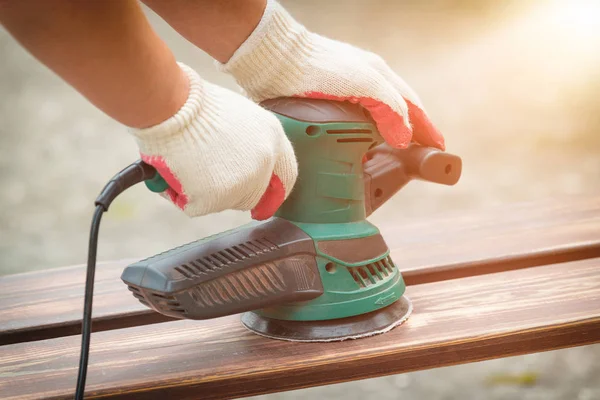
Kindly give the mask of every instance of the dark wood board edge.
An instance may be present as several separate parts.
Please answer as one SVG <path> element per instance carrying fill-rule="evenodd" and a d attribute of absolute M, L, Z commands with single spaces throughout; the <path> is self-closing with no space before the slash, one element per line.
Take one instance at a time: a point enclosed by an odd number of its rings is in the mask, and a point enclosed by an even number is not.
<path fill-rule="evenodd" d="M 68 336 L 81 334 L 81 320 L 75 321 L 67 321 L 54 324 L 49 324 L 32 328 L 22 329 L 0 332 L 0 346 L 26 342 L 30 342 Z M 178 320 L 149 310 L 139 310 L 141 311 L 123 313 L 115 315 L 108 315 L 93 319 L 93 333 L 110 330 L 128 328 Z"/>
<path fill-rule="evenodd" d="M 447 265 L 438 265 L 402 272 L 406 285 L 414 285 L 488 274 L 535 267 L 560 263 L 600 257 L 600 242 L 591 242 L 586 244 L 560 247 L 524 254 L 517 254 L 498 258 L 494 258 L 465 263 L 459 263 Z"/>

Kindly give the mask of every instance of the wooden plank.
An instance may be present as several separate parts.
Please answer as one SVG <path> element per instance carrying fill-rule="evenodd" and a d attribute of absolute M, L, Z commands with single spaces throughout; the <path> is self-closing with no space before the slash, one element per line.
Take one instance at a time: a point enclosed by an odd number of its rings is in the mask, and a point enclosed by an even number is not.
<path fill-rule="evenodd" d="M 540 202 L 531 202 L 507 205 L 471 213 L 456 213 L 436 215 L 427 220 L 413 221 L 408 225 L 385 226 L 384 236 L 392 248 L 405 280 L 410 285 L 438 281 L 589 258 L 600 257 L 600 195 L 592 196 L 571 196 Z"/>
<path fill-rule="evenodd" d="M 471 213 L 455 213 L 433 216 L 426 220 L 399 221 L 394 225 L 385 225 L 380 227 L 394 258 L 401 269 L 408 285 L 442 280 L 588 258 L 600 257 L 600 195 L 588 197 L 574 197 L 540 203 L 519 204 Z M 83 266 L 72 267 L 0 277 L 0 344 L 37 340 L 79 333 L 85 271 Z M 166 317 L 146 309 L 133 298 L 119 278 L 124 267 L 134 260 L 100 263 L 97 269 L 94 305 L 94 330 L 98 331 L 168 321 Z"/>
<path fill-rule="evenodd" d="M 24 273 L 0 278 L 0 345 L 77 334 L 81 332 L 81 317 L 83 306 L 83 287 L 85 280 L 85 266 L 76 266 Z M 99 331 L 166 321 L 171 319 L 145 308 L 132 296 L 120 279 L 120 274 L 125 266 L 137 260 L 132 259 L 115 262 L 102 262 L 97 265 L 93 315 L 94 319 L 94 331 Z"/>
<path fill-rule="evenodd" d="M 103 332 L 93 335 L 87 389 L 89 398 L 109 397 L 131 399 L 180 398 L 214 399 L 246 396 L 373 377 L 409 371 L 600 342 L 600 259 L 587 260 L 420 285 L 408 288 L 416 310 L 406 324 L 385 334 L 363 339 L 332 343 L 291 343 L 263 338 L 246 331 L 235 316 L 205 321 L 181 321 Z M 79 337 L 65 337 L 48 340 L 0 347 L 0 390 L 4 399 L 67 398 L 73 394 L 79 350 Z"/>

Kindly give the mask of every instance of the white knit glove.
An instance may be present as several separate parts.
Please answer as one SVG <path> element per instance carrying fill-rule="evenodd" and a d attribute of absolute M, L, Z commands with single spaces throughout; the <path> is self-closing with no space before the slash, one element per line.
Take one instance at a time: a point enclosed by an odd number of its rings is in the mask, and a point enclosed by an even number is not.
<path fill-rule="evenodd" d="M 144 161 L 155 167 L 170 187 L 164 195 L 190 216 L 199 216 L 228 209 L 251 210 L 253 219 L 265 219 L 271 217 L 291 191 L 297 176 L 297 166 L 292 146 L 287 138 L 279 121 L 274 115 L 240 95 L 202 80 L 190 67 L 180 64 L 189 79 L 190 88 L 189 97 L 183 107 L 171 118 L 153 127 L 133 130 Z"/>
<path fill-rule="evenodd" d="M 233 75 L 250 98 L 257 102 L 272 98 L 293 96 L 348 101 L 359 104 L 368 109 L 382 136 L 390 145 L 400 148 L 406 147 L 412 139 L 424 145 L 444 148 L 444 139 L 424 113 L 420 100 L 411 88 L 378 56 L 347 44 L 329 39 L 310 32 L 290 16 L 285 9 L 273 0 L 268 1 L 263 17 L 253 32 L 226 64 L 220 65 L 220 69 Z"/>

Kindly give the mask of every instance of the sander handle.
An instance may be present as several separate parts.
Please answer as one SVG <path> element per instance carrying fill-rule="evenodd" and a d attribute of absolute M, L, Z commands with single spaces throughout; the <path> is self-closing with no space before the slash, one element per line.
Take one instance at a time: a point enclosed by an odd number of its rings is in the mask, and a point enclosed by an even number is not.
<path fill-rule="evenodd" d="M 415 143 L 404 149 L 396 149 L 384 143 L 374 148 L 366 153 L 366 161 L 363 165 L 364 169 L 365 199 L 365 208 L 367 216 L 371 214 L 393 196 L 411 180 L 417 179 L 450 186 L 456 184 L 461 176 L 462 166 L 462 161 L 460 157 L 434 148 L 422 146 Z"/>

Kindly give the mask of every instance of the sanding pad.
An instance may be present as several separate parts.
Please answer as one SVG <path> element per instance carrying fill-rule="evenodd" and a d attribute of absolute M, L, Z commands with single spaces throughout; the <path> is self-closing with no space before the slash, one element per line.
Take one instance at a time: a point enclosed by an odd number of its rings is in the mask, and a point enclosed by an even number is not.
<path fill-rule="evenodd" d="M 332 320 L 316 321 L 297 321 L 279 320 L 261 316 L 253 312 L 245 312 L 241 318 L 243 325 L 251 331 L 265 337 L 282 340 L 301 342 L 328 342 L 367 337 L 387 332 L 406 321 L 412 312 L 412 303 L 406 296 L 402 296 L 399 300 L 384 308 L 362 315 Z"/>

